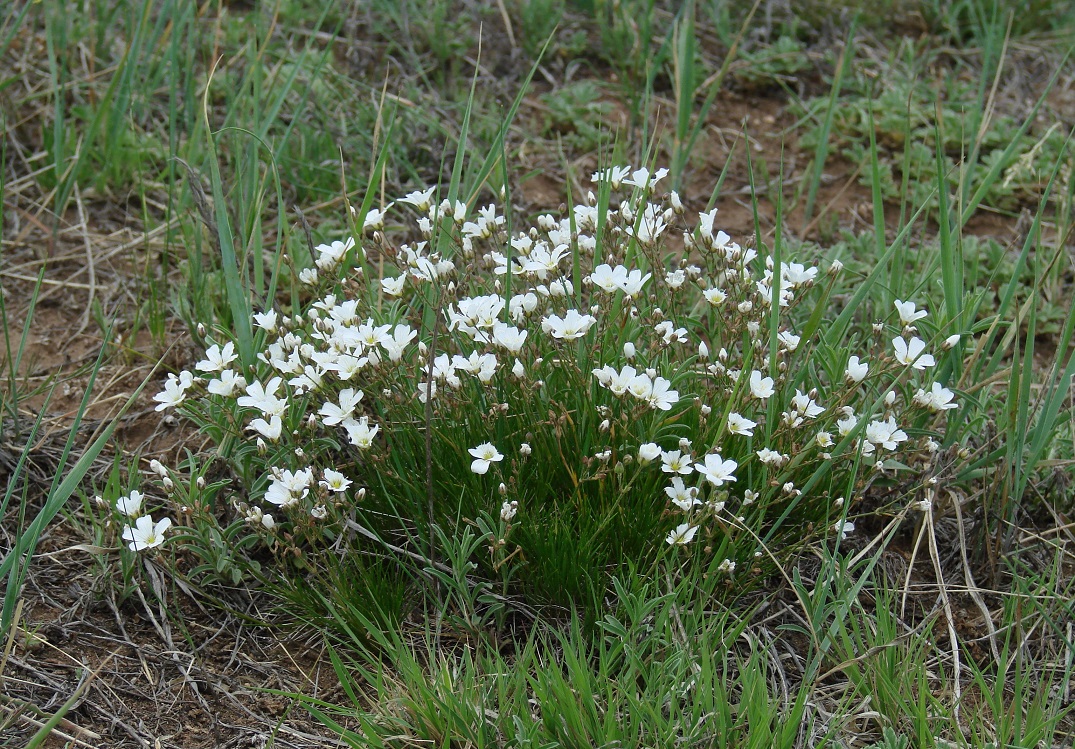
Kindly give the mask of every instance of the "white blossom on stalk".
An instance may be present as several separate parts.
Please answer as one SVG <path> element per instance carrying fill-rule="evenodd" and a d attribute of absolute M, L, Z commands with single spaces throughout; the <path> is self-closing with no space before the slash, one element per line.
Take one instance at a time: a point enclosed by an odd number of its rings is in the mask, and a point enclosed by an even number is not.
<path fill-rule="evenodd" d="M 209 393 L 219 395 L 223 397 L 233 397 L 236 391 L 245 388 L 246 384 L 245 378 L 230 369 L 225 369 L 219 373 L 218 377 L 209 381 L 207 385 L 207 389 Z"/>
<path fill-rule="evenodd" d="M 866 426 L 865 437 L 869 442 L 889 450 L 896 450 L 899 443 L 908 440 L 906 433 L 899 429 L 894 418 L 890 417 L 884 421 L 872 421 Z"/>
<path fill-rule="evenodd" d="M 612 167 L 608 169 L 593 173 L 591 179 L 594 182 L 598 182 L 605 181 L 609 182 L 613 190 L 618 190 L 621 186 L 625 179 L 631 172 L 631 166 L 625 166 L 623 167 Z"/>
<path fill-rule="evenodd" d="M 542 319 L 542 330 L 555 338 L 562 340 L 575 340 L 583 337 L 597 321 L 592 315 L 583 315 L 574 309 L 569 309 L 563 319 L 554 313 Z"/>
<path fill-rule="evenodd" d="M 698 526 L 692 526 L 688 523 L 682 523 L 667 535 L 666 542 L 670 545 L 685 545 L 690 543 L 693 539 L 698 529 Z"/>
<path fill-rule="evenodd" d="M 923 354 L 926 343 L 917 337 L 913 337 L 907 342 L 901 337 L 897 337 L 892 340 L 896 359 L 900 364 L 912 366 L 915 370 L 921 370 L 935 365 L 935 360 L 933 356 L 928 354 Z"/>
<path fill-rule="evenodd" d="M 670 381 L 662 377 L 658 377 L 654 379 L 646 400 L 652 408 L 667 411 L 679 400 L 679 395 L 678 391 L 670 389 Z"/>
<path fill-rule="evenodd" d="M 282 383 L 282 377 L 273 377 L 264 385 L 256 380 L 248 384 L 245 390 L 246 395 L 238 398 L 237 403 L 240 407 L 254 408 L 269 416 L 282 414 L 287 407 L 287 401 L 276 397 L 275 393 Z"/>
<path fill-rule="evenodd" d="M 916 310 L 916 306 L 914 302 L 910 301 L 903 301 L 896 299 L 894 304 L 903 325 L 911 325 L 918 320 L 926 317 L 929 313 L 925 310 Z"/>
<path fill-rule="evenodd" d="M 330 491 L 337 493 L 343 493 L 351 486 L 352 481 L 341 472 L 327 468 L 323 472 L 323 479 L 319 483 L 320 486 Z"/>
<path fill-rule="evenodd" d="M 621 179 L 623 184 L 630 185 L 643 189 L 647 188 L 651 189 L 670 172 L 665 168 L 660 168 L 651 175 L 650 171 L 644 167 L 634 171 L 629 179 Z"/>
<path fill-rule="evenodd" d="M 204 372 L 219 372 L 223 370 L 233 361 L 239 357 L 235 352 L 233 343 L 229 341 L 222 348 L 215 344 L 206 350 L 205 359 L 196 363 L 196 370 Z"/>
<path fill-rule="evenodd" d="M 727 298 L 727 293 L 719 288 L 712 287 L 703 291 L 703 296 L 708 303 L 713 306 L 717 306 L 723 303 Z"/>
<path fill-rule="evenodd" d="M 661 456 L 662 451 L 659 445 L 651 442 L 640 445 L 638 451 L 638 459 L 640 463 L 647 464 L 655 460 Z"/>
<path fill-rule="evenodd" d="M 157 547 L 165 541 L 164 533 L 173 525 L 171 519 L 166 517 L 155 523 L 150 515 L 143 515 L 135 520 L 134 525 L 127 525 L 124 529 L 122 535 L 123 540 L 128 541 L 130 551 L 141 551 Z"/>
<path fill-rule="evenodd" d="M 757 370 L 753 370 L 750 375 L 749 384 L 753 397 L 763 400 L 767 399 L 773 396 L 775 392 L 774 381 L 771 377 L 763 377 L 761 372 Z"/>
<path fill-rule="evenodd" d="M 115 508 L 121 513 L 129 517 L 134 517 L 140 514 L 143 505 L 144 495 L 136 490 L 132 490 L 129 495 L 117 497 Z"/>
<path fill-rule="evenodd" d="M 954 393 L 937 382 L 932 383 L 930 391 L 919 389 L 914 397 L 914 402 L 919 405 L 926 407 L 933 411 L 942 411 L 957 408 L 958 404 L 953 401 L 954 397 Z"/>
<path fill-rule="evenodd" d="M 268 421 L 262 418 L 255 418 L 246 429 L 253 430 L 257 432 L 266 439 L 274 442 L 280 439 L 282 431 L 282 420 L 280 415 L 272 415 Z"/>
<path fill-rule="evenodd" d="M 256 325 L 270 334 L 277 332 L 278 318 L 278 314 L 275 310 L 271 309 L 261 313 L 254 313 L 253 318 Z"/>
<path fill-rule="evenodd" d="M 400 361 L 406 348 L 417 335 L 417 331 L 413 330 L 408 324 L 397 324 L 393 330 L 392 336 L 385 339 L 381 344 L 387 354 L 390 361 Z"/>
<path fill-rule="evenodd" d="M 471 465 L 471 470 L 476 474 L 482 475 L 487 473 L 492 463 L 502 461 L 504 456 L 490 443 L 483 443 L 467 451 L 475 458 Z"/>
<path fill-rule="evenodd" d="M 705 455 L 704 463 L 695 463 L 694 468 L 712 484 L 719 487 L 728 482 L 733 482 L 737 480 L 734 474 L 735 469 L 739 466 L 735 460 L 724 460 L 719 453 Z"/>
<path fill-rule="evenodd" d="M 519 329 L 514 326 L 506 324 L 502 322 L 498 322 L 493 326 L 492 335 L 492 339 L 493 343 L 505 349 L 511 353 L 515 354 L 519 353 L 523 346 L 527 337 L 528 331 Z"/>
<path fill-rule="evenodd" d="M 435 187 L 431 187 L 423 191 L 413 191 L 405 196 L 398 199 L 398 202 L 412 205 L 418 210 L 423 212 L 428 211 L 431 205 L 433 195 L 436 189 Z"/>
<path fill-rule="evenodd" d="M 753 436 L 753 429 L 758 423 L 744 417 L 736 412 L 729 413 L 727 420 L 728 429 L 731 434 L 741 436 Z"/>
<path fill-rule="evenodd" d="M 352 418 L 345 419 L 341 423 L 348 435 L 349 442 L 353 445 L 361 449 L 367 449 L 371 447 L 374 439 L 381 428 L 377 425 L 370 427 L 368 417 L 364 416 L 356 420 Z M 420 383 L 420 391 L 424 396 L 425 390 L 425 383 Z"/>
<path fill-rule="evenodd" d="M 353 238 L 349 237 L 344 241 L 334 241 L 330 244 L 321 244 L 314 248 L 318 255 L 314 262 L 320 270 L 329 271 L 337 267 L 343 260 L 347 252 L 355 246 L 355 242 Z"/>
<path fill-rule="evenodd" d="M 858 356 L 851 356 L 848 361 L 845 373 L 845 377 L 849 383 L 860 383 L 866 377 L 869 368 L 866 362 L 861 362 Z"/>
<path fill-rule="evenodd" d="M 662 471 L 668 473 L 687 475 L 691 474 L 694 469 L 690 454 L 685 454 L 680 450 L 663 451 L 661 455 L 662 465 Z"/>
<path fill-rule="evenodd" d="M 776 467 L 780 466 L 785 462 L 786 458 L 783 454 L 768 448 L 764 448 L 756 453 L 760 461 L 764 464 Z"/>
<path fill-rule="evenodd" d="M 665 488 L 664 492 L 677 507 L 684 512 L 688 512 L 695 506 L 701 503 L 696 497 L 697 491 L 693 488 L 686 487 L 683 481 L 679 476 L 675 476 L 672 480 L 671 486 Z"/>
<path fill-rule="evenodd" d="M 170 373 L 164 385 L 164 390 L 154 396 L 154 400 L 158 402 L 155 411 L 162 411 L 167 408 L 177 406 L 185 402 L 186 392 L 193 384 L 193 377 L 190 372 L 183 371 L 179 376 Z"/>
<path fill-rule="evenodd" d="M 393 278 L 383 278 L 380 283 L 383 291 L 387 296 L 397 297 L 401 296 L 406 280 L 406 275 L 401 275 Z"/>
<path fill-rule="evenodd" d="M 318 412 L 322 417 L 322 422 L 328 426 L 336 426 L 352 416 L 356 407 L 363 397 L 363 391 L 347 388 L 340 391 L 338 404 L 330 402 L 323 404 Z"/>
<path fill-rule="evenodd" d="M 312 469 L 308 468 L 293 472 L 288 470 L 276 471 L 271 484 L 264 496 L 264 500 L 281 507 L 288 507 L 294 505 L 307 496 L 314 477 Z"/>

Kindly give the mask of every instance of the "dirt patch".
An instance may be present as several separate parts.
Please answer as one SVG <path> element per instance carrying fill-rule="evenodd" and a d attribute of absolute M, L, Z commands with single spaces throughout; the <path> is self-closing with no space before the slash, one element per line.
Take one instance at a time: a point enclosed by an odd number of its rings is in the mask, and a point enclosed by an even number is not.
<path fill-rule="evenodd" d="M 55 712 L 72 694 L 81 693 L 51 745 L 61 747 L 63 734 L 91 747 L 173 747 L 177 749 L 264 746 L 271 740 L 281 747 L 322 747 L 333 739 L 295 700 L 269 691 L 298 692 L 331 701 L 344 701 L 332 668 L 322 650 L 275 630 L 245 626 L 236 615 L 203 607 L 201 602 L 164 582 L 166 605 L 137 590 L 123 600 L 118 585 L 88 551 L 74 547 L 81 539 L 81 532 L 64 524 L 54 527 L 38 548 L 24 595 L 27 604 L 3 678 L 6 708 L 20 709 L 25 718 L 12 720 L 0 733 L 0 743 L 14 747 L 37 731 L 32 704 L 45 713 Z M 266 603 L 244 593 L 229 597 L 237 613 L 271 621 L 272 615 L 258 607 Z M 149 561 L 137 571 L 148 592 L 166 575 Z"/>

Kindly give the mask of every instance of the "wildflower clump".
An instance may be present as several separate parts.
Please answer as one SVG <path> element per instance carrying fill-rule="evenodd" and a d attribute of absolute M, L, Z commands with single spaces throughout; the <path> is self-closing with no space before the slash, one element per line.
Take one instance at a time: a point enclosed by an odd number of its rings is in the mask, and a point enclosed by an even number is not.
<path fill-rule="evenodd" d="M 245 530 L 288 561 L 347 545 L 376 554 L 403 549 L 402 559 L 427 558 L 439 539 L 475 522 L 488 531 L 490 552 L 509 546 L 518 584 L 546 599 L 570 599 L 622 563 L 694 550 L 730 578 L 753 569 L 760 539 L 777 548 L 813 530 L 839 537 L 852 529 L 846 503 L 888 473 L 926 470 L 956 395 L 931 374 L 949 354 L 918 334 L 929 312 L 901 299 L 874 331 L 832 350 L 818 334 L 841 271 L 736 242 L 716 226 L 717 209 L 690 215 L 677 193 L 657 193 L 666 171 L 617 167 L 594 174 L 595 190 L 562 214 L 545 214 L 523 229 L 494 206 L 435 199 L 435 188 L 410 193 L 360 219 L 353 237 L 314 248 L 312 267 L 298 268 L 297 252 L 288 260 L 302 293 L 290 302 L 256 313 L 257 359 L 241 362 L 228 332 L 215 330 L 194 368 L 168 377 L 157 409 L 176 409 L 202 428 L 219 446 L 233 479 L 218 490 Z"/>

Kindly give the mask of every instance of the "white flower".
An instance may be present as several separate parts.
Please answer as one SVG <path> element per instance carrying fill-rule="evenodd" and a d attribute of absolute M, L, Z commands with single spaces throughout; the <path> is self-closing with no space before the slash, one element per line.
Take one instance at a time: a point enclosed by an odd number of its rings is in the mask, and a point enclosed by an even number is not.
<path fill-rule="evenodd" d="M 609 264 L 601 264 L 594 269 L 593 273 L 589 276 L 589 280 L 596 286 L 607 292 L 612 293 L 620 288 L 620 283 L 619 276 L 626 276 L 626 268 L 623 266 L 619 266 L 614 270 Z"/>
<path fill-rule="evenodd" d="M 299 278 L 300 283 L 307 285 L 313 285 L 317 283 L 318 279 L 318 272 L 316 268 L 307 268 L 300 271 Z"/>
<path fill-rule="evenodd" d="M 727 294 L 721 289 L 713 287 L 703 291 L 703 296 L 708 303 L 713 306 L 717 306 L 723 303 L 727 298 Z"/>
<path fill-rule="evenodd" d="M 341 493 L 346 491 L 353 482 L 342 473 L 332 469 L 326 468 L 323 472 L 323 480 L 319 482 L 320 486 L 332 492 Z"/>
<path fill-rule="evenodd" d="M 141 492 L 134 490 L 128 495 L 117 498 L 116 503 L 116 509 L 123 514 L 129 517 L 136 517 L 140 512 L 143 504 L 144 496 Z"/>
<path fill-rule="evenodd" d="M 816 434 L 815 440 L 818 446 L 822 448 L 827 448 L 833 446 L 834 442 L 831 434 L 825 431 L 821 431 Z"/>
<path fill-rule="evenodd" d="M 942 349 L 949 350 L 953 348 L 960 342 L 961 338 L 961 334 L 955 334 L 946 338 L 942 345 Z"/>
<path fill-rule="evenodd" d="M 264 418 L 255 418 L 246 429 L 256 431 L 265 438 L 271 441 L 277 441 L 280 437 L 282 430 L 282 420 L 280 415 L 272 415 L 267 423 Z"/>
<path fill-rule="evenodd" d="M 493 343 L 501 347 L 514 354 L 518 354 L 525 342 L 528 332 L 502 322 L 498 322 L 493 326 L 492 337 Z"/>
<path fill-rule="evenodd" d="M 686 487 L 683 481 L 679 476 L 675 476 L 672 481 L 672 485 L 664 489 L 665 493 L 678 508 L 685 512 L 688 512 L 696 505 L 701 503 L 696 497 L 696 489 Z"/>
<path fill-rule="evenodd" d="M 367 213 L 364 220 L 363 227 L 365 229 L 383 230 L 384 226 L 385 213 L 395 204 L 391 202 L 382 209 L 371 208 Z"/>
<path fill-rule="evenodd" d="M 792 399 L 792 404 L 798 413 L 808 418 L 815 418 L 824 412 L 824 408 L 817 404 L 814 399 L 796 389 L 796 394 Z"/>
<path fill-rule="evenodd" d="M 603 171 L 593 173 L 591 178 L 592 182 L 609 181 L 613 190 L 618 190 L 623 182 L 625 177 L 631 173 L 631 166 L 623 167 L 612 167 Z"/>
<path fill-rule="evenodd" d="M 383 291 L 387 296 L 397 297 L 401 295 L 406 281 L 406 275 L 401 275 L 393 278 L 383 278 L 380 283 Z"/>
<path fill-rule="evenodd" d="M 778 467 L 785 462 L 785 456 L 778 452 L 767 448 L 764 448 L 756 453 L 760 461 L 764 464 Z"/>
<path fill-rule="evenodd" d="M 156 394 L 153 399 L 158 402 L 155 411 L 162 411 L 167 408 L 177 406 L 183 403 L 185 399 L 187 387 L 182 384 L 180 380 L 173 375 L 169 375 L 169 377 L 165 383 L 164 390 Z"/>
<path fill-rule="evenodd" d="M 910 301 L 905 302 L 897 299 L 894 304 L 903 325 L 911 325 L 918 320 L 927 316 L 929 314 L 924 310 L 916 311 L 916 305 Z"/>
<path fill-rule="evenodd" d="M 367 449 L 371 447 L 374 439 L 379 431 L 379 425 L 369 426 L 368 417 L 364 416 L 357 420 L 350 418 L 343 420 L 341 424 L 347 432 L 350 443 L 362 449 Z M 420 386 L 420 391 L 424 396 L 425 390 L 425 383 Z"/>
<path fill-rule="evenodd" d="M 889 450 L 896 450 L 899 443 L 908 440 L 906 433 L 899 429 L 894 418 L 890 416 L 886 421 L 873 421 L 866 426 L 865 437 L 869 442 Z"/>
<path fill-rule="evenodd" d="M 622 184 L 631 185 L 640 188 L 652 188 L 669 173 L 667 168 L 659 168 L 651 177 L 649 170 L 644 167 L 634 171 L 629 179 L 622 179 Z"/>
<path fill-rule="evenodd" d="M 855 523 L 850 521 L 841 521 L 836 523 L 833 527 L 835 531 L 841 534 L 841 540 L 845 540 L 848 534 L 855 530 Z"/>
<path fill-rule="evenodd" d="M 242 407 L 254 408 L 260 411 L 265 415 L 281 415 L 287 406 L 287 401 L 276 397 L 275 393 L 282 383 L 282 377 L 275 377 L 263 386 L 259 381 L 250 382 L 245 389 L 246 395 L 237 398 L 237 404 Z"/>
<path fill-rule="evenodd" d="M 563 318 L 553 314 L 542 319 L 542 329 L 555 338 L 563 340 L 575 340 L 581 338 L 598 321 L 592 315 L 581 315 L 576 309 L 569 309 Z"/>
<path fill-rule="evenodd" d="M 751 372 L 749 383 L 751 391 L 755 398 L 763 400 L 767 399 L 773 395 L 775 391 L 773 378 L 767 377 L 763 377 L 761 371 L 755 370 Z"/>
<path fill-rule="evenodd" d="M 244 378 L 231 369 L 226 369 L 220 372 L 219 377 L 212 380 L 207 384 L 207 392 L 225 397 L 232 397 L 237 389 L 245 388 L 246 382 Z"/>
<path fill-rule="evenodd" d="M 322 422 L 328 426 L 335 426 L 340 424 L 351 417 L 356 407 L 363 397 L 363 391 L 347 388 L 340 391 L 339 396 L 339 405 L 330 402 L 322 405 L 318 413 L 322 416 Z"/>
<path fill-rule="evenodd" d="M 662 455 L 662 449 L 655 443 L 645 443 L 639 446 L 638 453 L 638 459 L 640 463 L 646 464 L 655 460 Z"/>
<path fill-rule="evenodd" d="M 692 526 L 686 522 L 678 526 L 667 535 L 666 542 L 670 545 L 685 545 L 690 543 L 693 539 L 698 529 L 698 526 Z"/>
<path fill-rule="evenodd" d="M 310 486 L 313 481 L 313 469 L 308 468 L 293 472 L 284 470 L 275 475 L 271 484 L 264 496 L 265 501 L 283 507 L 288 507 L 294 505 L 301 499 L 307 496 Z"/>
<path fill-rule="evenodd" d="M 324 244 L 318 245 L 315 249 L 318 255 L 314 262 L 318 268 L 325 271 L 330 271 L 340 264 L 348 251 L 355 246 L 355 242 L 353 238 L 349 237 L 344 241 L 337 240 L 328 245 Z"/>
<path fill-rule="evenodd" d="M 757 423 L 742 416 L 735 412 L 728 414 L 727 424 L 728 422 L 728 429 L 731 434 L 742 436 L 753 436 L 753 429 Z"/>
<path fill-rule="evenodd" d="M 705 455 L 704 463 L 695 463 L 694 468 L 715 486 L 719 487 L 728 482 L 733 482 L 737 480 L 733 473 L 739 464 L 733 460 L 724 460 L 719 453 Z"/>
<path fill-rule="evenodd" d="M 256 325 L 268 333 L 275 333 L 277 329 L 278 319 L 278 313 L 274 310 L 270 309 L 262 313 L 254 313 L 253 318 Z"/>
<path fill-rule="evenodd" d="M 234 344 L 229 341 L 222 348 L 214 344 L 206 352 L 206 358 L 196 364 L 196 369 L 205 372 L 218 372 L 223 370 L 233 361 L 239 357 L 234 350 Z"/>
<path fill-rule="evenodd" d="M 517 514 L 518 506 L 518 501 L 513 501 L 509 502 L 505 501 L 502 505 L 500 515 L 501 520 L 506 523 L 511 522 Z"/>
<path fill-rule="evenodd" d="M 693 468 L 690 454 L 684 454 L 679 450 L 673 451 L 663 451 L 661 455 L 662 465 L 662 471 L 669 473 L 687 475 L 693 472 Z"/>
<path fill-rule="evenodd" d="M 953 402 L 954 393 L 937 382 L 933 382 L 929 392 L 922 389 L 918 390 L 914 397 L 914 402 L 933 411 L 939 411 L 953 409 L 958 407 L 957 403 Z"/>
<path fill-rule="evenodd" d="M 651 388 L 645 398 L 652 408 L 666 411 L 671 409 L 671 406 L 680 400 L 678 391 L 670 389 L 670 381 L 662 377 L 658 377 L 653 380 Z"/>
<path fill-rule="evenodd" d="M 399 199 L 398 202 L 405 203 L 415 206 L 420 211 L 428 211 L 430 207 L 433 194 L 436 188 L 431 187 L 423 191 L 414 191 Z"/>
<path fill-rule="evenodd" d="M 800 343 L 801 337 L 793 334 L 789 331 L 783 331 L 778 334 L 779 343 L 789 352 L 794 352 Z"/>
<path fill-rule="evenodd" d="M 909 365 L 918 371 L 935 365 L 935 361 L 932 355 L 922 353 L 925 348 L 925 343 L 917 337 L 913 337 L 907 342 L 901 337 L 897 337 L 892 340 L 896 360 L 903 365 Z"/>
<path fill-rule="evenodd" d="M 735 561 L 729 558 L 727 558 L 718 565 L 717 571 L 726 574 L 731 575 L 734 571 L 736 567 Z"/>
<path fill-rule="evenodd" d="M 849 383 L 860 383 L 866 377 L 869 368 L 866 362 L 860 362 L 859 356 L 851 356 L 848 361 L 845 376 Z"/>
<path fill-rule="evenodd" d="M 475 458 L 471 465 L 471 470 L 476 474 L 482 475 L 487 473 L 490 467 L 491 463 L 502 461 L 504 456 L 490 443 L 483 443 L 467 451 Z"/>
<path fill-rule="evenodd" d="M 512 368 L 512 373 L 516 378 L 521 379 L 525 376 L 525 368 L 521 361 L 517 357 Z"/>
<path fill-rule="evenodd" d="M 131 551 L 140 551 L 157 547 L 165 541 L 164 534 L 172 526 L 171 518 L 164 518 L 154 524 L 151 516 L 144 515 L 136 519 L 134 526 L 128 525 L 123 529 L 122 539 L 129 542 L 128 546 Z"/>
<path fill-rule="evenodd" d="M 839 432 L 842 437 L 846 437 L 857 425 L 858 421 L 857 417 L 852 413 L 837 421 L 837 427 Z"/>

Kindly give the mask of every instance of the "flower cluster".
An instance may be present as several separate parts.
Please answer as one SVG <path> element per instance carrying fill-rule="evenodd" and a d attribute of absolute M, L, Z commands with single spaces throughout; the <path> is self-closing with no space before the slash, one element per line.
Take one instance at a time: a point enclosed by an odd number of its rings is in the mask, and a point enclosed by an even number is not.
<path fill-rule="evenodd" d="M 676 192 L 660 197 L 655 190 L 668 171 L 615 167 L 593 174 L 597 189 L 563 216 L 540 215 L 533 226 L 517 232 L 493 204 L 473 210 L 459 201 L 436 201 L 434 188 L 416 191 L 364 216 L 360 235 L 316 247 L 312 267 L 291 269 L 307 291 L 298 304 L 255 313 L 259 347 L 255 360 L 240 362 L 235 341 L 218 330 L 193 370 L 171 375 L 156 398 L 159 410 L 177 408 L 229 445 L 233 472 L 244 480 L 232 503 L 250 527 L 274 544 L 338 540 L 346 523 L 364 523 L 402 540 L 424 537 L 423 524 L 473 514 L 524 527 L 587 505 L 624 513 L 613 497 L 664 527 L 650 548 L 686 546 L 704 538 L 706 550 L 725 549 L 721 572 L 733 574 L 736 538 L 751 539 L 774 523 L 833 528 L 832 518 L 845 516 L 844 497 L 859 493 L 892 466 L 927 466 L 946 412 L 958 406 L 953 391 L 926 376 L 939 362 L 916 326 L 928 320 L 928 311 L 902 299 L 869 339 L 848 341 L 839 351 L 821 350 L 811 302 L 822 305 L 841 275 L 838 261 L 828 268 L 740 245 L 715 227 L 716 209 L 690 216 Z M 409 214 L 415 219 L 398 244 L 389 238 L 386 221 Z M 637 522 L 618 520 L 605 525 L 627 535 Z"/>

